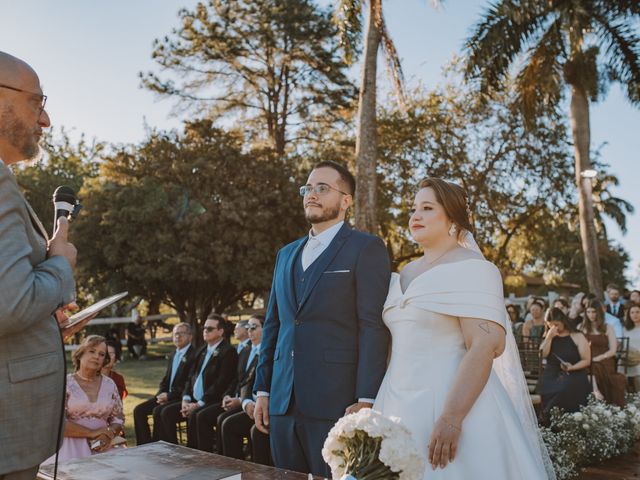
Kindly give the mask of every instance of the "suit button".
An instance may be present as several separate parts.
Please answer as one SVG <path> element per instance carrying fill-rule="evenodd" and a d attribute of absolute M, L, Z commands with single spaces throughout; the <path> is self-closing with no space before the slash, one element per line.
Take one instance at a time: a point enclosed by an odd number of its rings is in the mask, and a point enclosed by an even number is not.
<path fill-rule="evenodd" d="M 305 279 L 303 277 L 301 280 L 301 283 L 304 283 Z"/>
<path fill-rule="evenodd" d="M 292 349 L 291 354 L 292 359 L 294 356 L 294 352 Z"/>
<path fill-rule="evenodd" d="M 301 323 L 302 322 L 298 319 L 295 320 L 295 325 L 300 325 Z"/>

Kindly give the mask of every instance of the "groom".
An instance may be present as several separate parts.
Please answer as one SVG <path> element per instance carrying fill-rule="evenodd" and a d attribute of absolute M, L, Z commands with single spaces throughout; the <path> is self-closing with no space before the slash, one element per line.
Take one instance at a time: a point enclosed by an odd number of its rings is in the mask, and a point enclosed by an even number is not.
<path fill-rule="evenodd" d="M 330 470 L 322 458 L 321 451 L 328 432 L 341 416 L 372 405 L 385 372 L 388 346 L 388 332 L 381 317 L 390 279 L 389 259 L 384 243 L 377 237 L 353 230 L 344 221 L 355 192 L 355 180 L 352 174 L 340 164 L 326 161 L 315 166 L 305 186 L 300 188 L 306 219 L 313 225 L 308 235 L 282 248 L 278 253 L 264 328 L 260 356 L 254 388 L 257 398 L 254 416 L 258 429 L 270 435 L 273 460 L 277 467 L 330 478 Z"/>

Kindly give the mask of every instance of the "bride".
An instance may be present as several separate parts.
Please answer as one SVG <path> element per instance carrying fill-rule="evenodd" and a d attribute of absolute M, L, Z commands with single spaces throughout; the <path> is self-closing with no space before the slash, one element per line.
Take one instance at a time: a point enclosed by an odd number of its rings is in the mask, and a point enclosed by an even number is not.
<path fill-rule="evenodd" d="M 388 416 L 400 417 L 429 459 L 424 479 L 460 479 L 521 480 L 555 478 L 549 458 L 542 443 L 505 308 L 501 277 L 497 268 L 483 257 L 473 239 L 466 194 L 461 187 L 438 178 L 428 178 L 420 183 L 409 224 L 412 236 L 424 250 L 424 256 L 406 266 L 399 275 L 393 275 L 382 318 L 392 333 L 392 348 L 388 368 L 373 408 Z"/>

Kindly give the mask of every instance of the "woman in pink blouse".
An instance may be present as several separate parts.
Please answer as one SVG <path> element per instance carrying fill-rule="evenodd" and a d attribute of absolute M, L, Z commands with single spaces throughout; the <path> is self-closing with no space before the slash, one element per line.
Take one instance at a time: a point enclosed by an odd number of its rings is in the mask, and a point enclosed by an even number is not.
<path fill-rule="evenodd" d="M 122 434 L 124 422 L 122 403 L 115 382 L 100 373 L 102 368 L 110 362 L 105 338 L 97 335 L 89 335 L 72 355 L 75 373 L 67 375 L 66 403 L 64 439 L 58 455 L 60 462 L 104 452 L 114 447 L 114 438 Z M 52 464 L 56 455 L 44 462 Z"/>

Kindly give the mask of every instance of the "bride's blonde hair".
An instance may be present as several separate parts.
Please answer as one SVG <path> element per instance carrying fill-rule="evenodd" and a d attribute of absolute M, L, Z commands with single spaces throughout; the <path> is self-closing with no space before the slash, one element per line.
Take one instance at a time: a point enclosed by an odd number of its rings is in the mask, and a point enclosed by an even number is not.
<path fill-rule="evenodd" d="M 471 221 L 471 213 L 468 204 L 468 196 L 465 190 L 460 186 L 442 179 L 434 177 L 429 177 L 422 180 L 418 185 L 418 190 L 425 188 L 432 188 L 435 194 L 438 203 L 442 205 L 447 216 L 457 227 L 457 235 L 460 236 L 464 230 L 474 233 Z"/>

